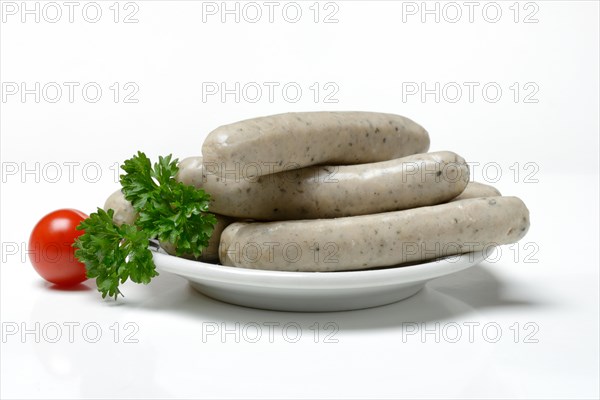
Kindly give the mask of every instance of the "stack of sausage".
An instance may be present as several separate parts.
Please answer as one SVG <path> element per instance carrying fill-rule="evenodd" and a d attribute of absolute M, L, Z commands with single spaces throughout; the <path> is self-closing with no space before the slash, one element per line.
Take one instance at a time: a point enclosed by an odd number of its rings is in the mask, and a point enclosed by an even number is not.
<path fill-rule="evenodd" d="M 311 112 L 282 114 L 243 121 L 220 127 L 209 134 L 202 147 L 203 157 L 184 158 L 179 165 L 178 181 L 206 190 L 212 197 L 210 209 L 217 217 L 217 224 L 212 237 L 200 260 L 236 267 L 288 271 L 338 271 L 387 267 L 439 258 L 516 242 L 525 235 L 529 227 L 529 211 L 518 197 L 503 197 L 494 187 L 470 181 L 468 165 L 462 157 L 450 151 L 428 152 L 430 141 L 427 131 L 410 119 L 398 115 L 363 112 Z M 116 223 L 133 222 L 136 213 L 118 190 L 106 202 L 105 209 L 113 208 Z M 168 243 L 162 243 L 163 248 L 173 254 L 175 249 Z"/>

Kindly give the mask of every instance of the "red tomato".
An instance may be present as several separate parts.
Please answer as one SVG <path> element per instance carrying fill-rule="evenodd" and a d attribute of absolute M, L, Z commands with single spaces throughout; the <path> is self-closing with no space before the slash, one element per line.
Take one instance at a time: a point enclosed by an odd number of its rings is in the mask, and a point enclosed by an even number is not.
<path fill-rule="evenodd" d="M 35 226 L 29 239 L 29 258 L 37 273 L 46 280 L 57 285 L 68 286 L 77 284 L 87 279 L 85 265 L 77 260 L 74 255 L 75 250 L 72 246 L 76 238 L 85 232 L 76 230 L 80 222 L 88 217 L 85 213 L 72 209 L 60 209 L 52 212 L 43 217 Z"/>

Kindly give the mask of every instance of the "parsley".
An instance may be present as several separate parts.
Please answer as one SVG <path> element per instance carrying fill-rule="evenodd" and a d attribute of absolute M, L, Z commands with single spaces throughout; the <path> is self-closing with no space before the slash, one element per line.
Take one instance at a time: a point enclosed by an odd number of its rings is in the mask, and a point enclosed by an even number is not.
<path fill-rule="evenodd" d="M 136 225 L 149 233 L 151 237 L 156 238 L 163 242 L 172 243 L 176 248 L 176 254 L 180 256 L 186 253 L 199 257 L 202 251 L 207 245 L 217 219 L 207 211 L 211 197 L 203 191 L 174 180 L 178 171 L 177 160 L 171 160 L 171 155 L 164 157 L 159 157 L 159 162 L 152 168 L 149 160 L 144 153 L 138 151 L 138 155 L 126 161 L 122 167 L 126 174 L 121 176 L 121 182 L 125 198 L 130 201 L 139 215 Z"/>
<path fill-rule="evenodd" d="M 118 286 L 130 278 L 133 282 L 146 284 L 157 275 L 151 252 L 148 248 L 149 240 L 154 238 L 174 244 L 178 256 L 188 252 L 198 257 L 208 243 L 217 219 L 207 211 L 211 196 L 201 190 L 174 180 L 178 170 L 177 159 L 173 160 L 171 156 L 159 157 L 159 162 L 152 165 L 145 153 L 139 153 L 125 162 L 121 167 L 125 172 L 120 178 L 122 189 L 126 199 L 130 201 L 139 215 L 133 226 L 125 224 L 118 226 L 113 222 L 114 210 L 105 211 L 100 208 L 76 228 L 85 231 L 74 243 L 76 250 L 75 255 L 86 267 L 88 278 L 96 278 L 97 286 L 103 298 L 108 295 L 116 299 L 120 293 Z"/>
<path fill-rule="evenodd" d="M 149 236 L 144 230 L 138 230 L 135 226 L 124 224 L 118 227 L 113 221 L 114 210 L 111 209 L 107 212 L 98 207 L 97 212 L 92 214 L 78 225 L 77 229 L 86 231 L 76 241 L 74 245 L 77 249 L 75 255 L 86 267 L 88 278 L 96 278 L 98 290 L 104 299 L 107 295 L 116 298 L 121 293 L 118 288 L 119 284 L 125 282 L 129 277 L 133 282 L 147 284 L 151 278 L 157 275 L 153 261 L 152 254 L 148 247 Z"/>

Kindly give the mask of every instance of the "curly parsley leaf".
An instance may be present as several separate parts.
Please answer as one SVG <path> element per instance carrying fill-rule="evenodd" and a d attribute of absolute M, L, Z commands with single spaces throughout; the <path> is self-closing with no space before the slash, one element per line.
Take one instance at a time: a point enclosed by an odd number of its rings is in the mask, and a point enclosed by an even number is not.
<path fill-rule="evenodd" d="M 148 200 L 155 195 L 158 187 L 157 183 L 153 180 L 153 172 L 149 158 L 142 152 L 138 151 L 137 155 L 125 161 L 121 168 L 127 173 L 120 176 L 120 181 L 127 199 L 132 203 L 133 207 L 137 210 L 143 209 Z"/>
<path fill-rule="evenodd" d="M 76 248 L 75 255 L 86 267 L 88 278 L 96 278 L 97 288 L 105 299 L 107 295 L 116 299 L 120 293 L 118 286 L 130 278 L 132 282 L 147 284 L 154 277 L 158 275 L 156 271 L 151 251 L 148 249 L 149 237 L 147 232 L 138 229 L 134 226 L 125 224 L 118 226 L 113 222 L 114 211 L 112 209 L 107 212 L 99 208 L 97 212 L 92 214 L 77 227 L 78 230 L 85 230 L 84 234 L 78 237 L 73 246 Z"/>
<path fill-rule="evenodd" d="M 172 160 L 172 156 L 160 157 L 151 169 L 149 160 L 144 153 L 140 152 L 131 159 L 126 161 L 122 167 L 127 174 L 121 176 L 121 182 L 125 198 L 130 201 L 139 214 L 136 224 L 139 228 L 147 232 L 153 238 L 157 238 L 161 241 L 171 243 L 175 246 L 177 255 L 192 254 L 196 257 L 200 256 L 202 250 L 206 248 L 216 222 L 216 217 L 208 212 L 210 196 L 202 190 L 176 181 L 175 177 L 179 169 L 177 165 L 178 159 Z"/>

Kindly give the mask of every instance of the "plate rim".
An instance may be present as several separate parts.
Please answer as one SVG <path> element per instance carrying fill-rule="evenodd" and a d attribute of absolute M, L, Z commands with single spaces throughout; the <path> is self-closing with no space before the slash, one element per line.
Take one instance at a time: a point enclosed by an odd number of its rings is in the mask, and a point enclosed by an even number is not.
<path fill-rule="evenodd" d="M 478 264 L 485 258 L 484 250 L 481 250 L 454 255 L 410 265 L 388 267 L 376 269 L 347 271 L 319 272 L 280 271 L 240 268 L 192 260 L 170 255 L 153 249 L 154 262 L 158 271 L 173 273 L 189 280 L 200 281 L 210 281 L 228 285 L 309 290 L 362 288 L 391 286 L 402 284 L 411 284 L 426 281 L 463 270 Z"/>

